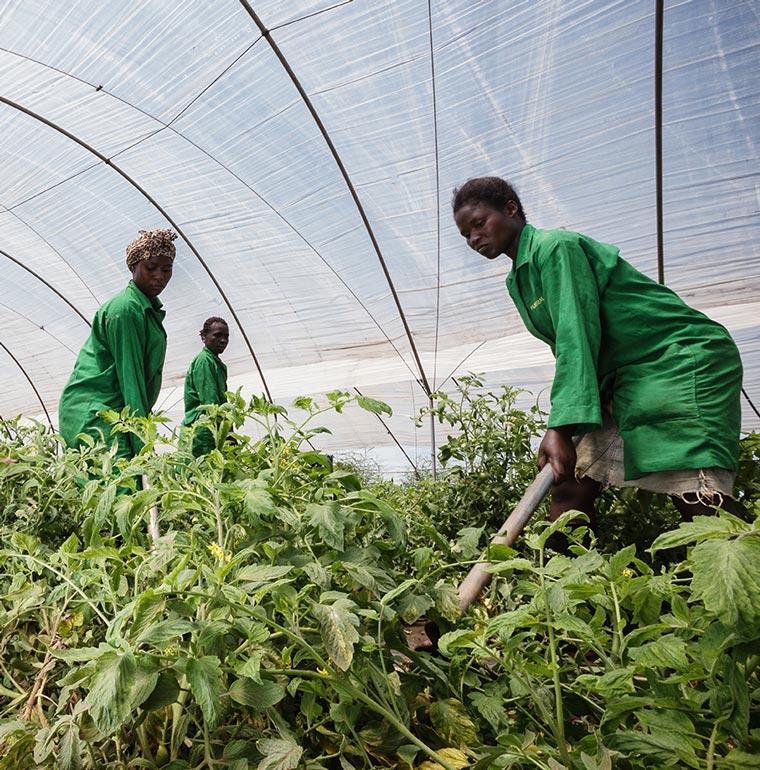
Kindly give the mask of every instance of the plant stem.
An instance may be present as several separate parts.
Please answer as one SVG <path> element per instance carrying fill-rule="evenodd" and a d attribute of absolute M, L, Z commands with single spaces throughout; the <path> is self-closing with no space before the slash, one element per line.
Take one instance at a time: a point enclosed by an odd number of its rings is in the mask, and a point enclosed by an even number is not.
<path fill-rule="evenodd" d="M 409 740 L 413 743 L 435 761 L 445 768 L 445 770 L 455 770 L 452 766 L 439 754 L 418 738 L 400 721 L 390 712 L 359 690 L 346 682 L 341 682 L 340 686 L 348 690 L 350 695 L 360 700 L 372 710 L 381 715 Z"/>
<path fill-rule="evenodd" d="M 720 720 L 715 723 L 711 732 L 706 758 L 706 770 L 713 770 L 714 766 L 715 758 L 714 754 L 718 728 L 720 723 Z"/>
<path fill-rule="evenodd" d="M 559 667 L 553 624 L 553 614 L 548 599 L 545 585 L 544 566 L 544 550 L 543 545 L 539 551 L 539 567 L 540 587 L 546 613 L 553 681 L 554 685 L 555 717 L 554 733 L 558 744 L 558 749 L 563 762 L 569 769 L 571 762 L 567 749 L 565 737 L 563 703 Z"/>
<path fill-rule="evenodd" d="M 214 495 L 214 508 L 216 520 L 217 534 L 217 542 L 220 549 L 224 550 L 225 542 L 225 537 L 223 524 L 221 515 L 219 495 L 218 492 Z"/>
<path fill-rule="evenodd" d="M 614 582 L 610 580 L 610 585 L 614 608 L 615 615 L 614 620 L 612 646 L 612 656 L 619 659 L 622 654 L 625 644 L 622 631 L 622 622 L 619 602 Z"/>

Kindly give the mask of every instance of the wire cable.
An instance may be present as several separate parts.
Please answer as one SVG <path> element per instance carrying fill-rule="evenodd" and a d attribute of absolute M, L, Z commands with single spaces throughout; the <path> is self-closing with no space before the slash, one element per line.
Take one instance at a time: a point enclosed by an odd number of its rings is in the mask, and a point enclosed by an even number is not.
<path fill-rule="evenodd" d="M 416 473 L 418 470 L 417 466 L 408 454 L 400 442 L 387 424 L 379 414 L 373 413 L 383 426 L 390 437 L 408 461 Z M 354 387 L 354 391 L 360 396 L 365 395 L 356 387 Z"/>

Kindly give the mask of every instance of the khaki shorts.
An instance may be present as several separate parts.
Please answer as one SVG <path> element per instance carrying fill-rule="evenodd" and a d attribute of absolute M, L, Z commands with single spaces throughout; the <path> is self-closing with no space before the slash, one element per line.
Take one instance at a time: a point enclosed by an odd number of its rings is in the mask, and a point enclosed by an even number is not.
<path fill-rule="evenodd" d="M 584 436 L 577 448 L 576 477 L 580 479 L 587 476 L 600 483 L 604 487 L 634 487 L 654 492 L 677 496 L 689 503 L 703 503 L 709 505 L 720 505 L 721 497 L 733 497 L 735 472 L 720 468 L 692 469 L 654 472 L 629 481 L 624 479 L 624 447 L 622 438 L 612 416 L 604 409 L 604 421 L 601 428 Z"/>

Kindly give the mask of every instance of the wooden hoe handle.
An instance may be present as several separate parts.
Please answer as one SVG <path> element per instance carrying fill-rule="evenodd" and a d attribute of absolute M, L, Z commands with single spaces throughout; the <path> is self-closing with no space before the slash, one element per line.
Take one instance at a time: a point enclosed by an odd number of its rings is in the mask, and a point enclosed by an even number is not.
<path fill-rule="evenodd" d="M 553 483 L 554 478 L 551 466 L 547 463 L 527 489 L 525 493 L 492 540 L 490 545 L 501 544 L 511 546 L 521 533 L 528 521 L 549 491 Z M 481 561 L 474 565 L 458 589 L 460 610 L 464 612 L 477 598 L 485 586 L 489 584 L 492 578 L 492 574 L 486 570 L 489 565 L 488 561 Z"/>

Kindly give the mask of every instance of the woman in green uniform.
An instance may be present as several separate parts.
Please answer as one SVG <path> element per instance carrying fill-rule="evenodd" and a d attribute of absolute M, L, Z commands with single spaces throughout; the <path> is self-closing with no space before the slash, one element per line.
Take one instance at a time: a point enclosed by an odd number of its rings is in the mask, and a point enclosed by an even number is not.
<path fill-rule="evenodd" d="M 221 404 L 226 401 L 227 381 L 227 367 L 219 357 L 227 347 L 229 339 L 229 330 L 226 321 L 218 317 L 211 317 L 205 321 L 199 335 L 205 345 L 193 360 L 186 376 L 184 390 L 185 417 L 182 425 L 191 426 L 198 417 L 203 406 L 209 404 Z M 195 432 L 192 449 L 194 456 L 198 457 L 211 451 L 215 445 L 211 432 L 204 427 Z"/>
<path fill-rule="evenodd" d="M 126 405 L 135 415 L 148 416 L 160 392 L 166 347 L 166 334 L 163 327 L 165 312 L 158 298 L 171 278 L 176 251 L 173 242 L 177 235 L 169 228 L 150 231 L 142 231 L 126 249 L 126 263 L 133 276 L 125 289 L 102 305 L 95 314 L 90 335 L 81 350 L 59 403 L 59 430 L 68 446 L 75 447 L 79 442 L 79 434 L 83 433 L 110 441 L 110 428 L 97 414 L 103 410 L 121 411 Z M 131 458 L 141 449 L 141 442 L 133 434 L 116 434 L 117 457 Z"/>
<path fill-rule="evenodd" d="M 603 486 L 633 486 L 671 495 L 677 508 L 686 516 L 711 512 L 710 506 L 730 504 L 738 458 L 742 367 L 738 350 L 727 329 L 684 303 L 673 291 L 649 279 L 620 257 L 618 248 L 574 232 L 538 229 L 528 224 L 519 198 L 510 184 L 494 176 L 472 179 L 455 191 L 452 203 L 456 224 L 470 247 L 489 260 L 505 253 L 513 262 L 506 286 L 529 332 L 550 345 L 556 360 L 548 428 L 539 448 L 539 468 L 549 462 L 555 477 L 550 517 L 574 508 L 593 515 L 593 503 Z M 586 435 L 576 452 L 571 436 Z"/>

